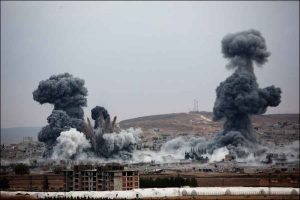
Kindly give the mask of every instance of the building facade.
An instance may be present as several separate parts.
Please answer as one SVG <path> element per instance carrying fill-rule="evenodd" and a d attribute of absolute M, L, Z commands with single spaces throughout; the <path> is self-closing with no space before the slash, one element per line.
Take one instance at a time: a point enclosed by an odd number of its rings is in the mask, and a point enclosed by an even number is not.
<path fill-rule="evenodd" d="M 135 170 L 127 170 L 122 166 L 118 164 L 110 164 L 108 165 L 95 167 L 90 165 L 82 165 L 74 166 L 73 170 L 64 170 L 64 183 L 65 191 L 100 191 L 123 190 L 130 190 L 135 188 L 139 188 L 139 172 Z"/>

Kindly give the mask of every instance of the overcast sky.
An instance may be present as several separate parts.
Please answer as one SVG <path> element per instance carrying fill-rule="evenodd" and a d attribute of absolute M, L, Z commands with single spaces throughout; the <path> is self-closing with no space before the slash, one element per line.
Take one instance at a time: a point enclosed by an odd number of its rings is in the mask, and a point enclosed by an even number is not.
<path fill-rule="evenodd" d="M 251 2 L 247 1 L 233 2 L 80 2 L 5 2 L 1 1 L 1 127 L 32 126 L 43 126 L 53 107 L 49 105 L 41 105 L 32 99 L 32 91 L 36 89 L 40 80 L 48 79 L 51 75 L 67 72 L 83 79 L 88 90 L 88 106 L 85 110 L 86 117 L 90 115 L 90 110 L 97 105 L 106 107 L 111 115 L 117 115 L 119 120 L 148 115 L 168 113 L 187 112 L 193 108 L 193 99 L 199 99 L 199 110 L 212 111 L 215 98 L 215 88 L 233 72 L 225 68 L 227 61 L 221 54 L 221 40 L 226 34 L 253 28 L 259 30 L 266 39 L 268 50 L 272 53 L 268 63 L 261 68 L 254 68 L 260 87 L 274 85 L 282 88 L 282 102 L 278 107 L 269 109 L 267 113 L 299 113 L 299 2 Z"/>

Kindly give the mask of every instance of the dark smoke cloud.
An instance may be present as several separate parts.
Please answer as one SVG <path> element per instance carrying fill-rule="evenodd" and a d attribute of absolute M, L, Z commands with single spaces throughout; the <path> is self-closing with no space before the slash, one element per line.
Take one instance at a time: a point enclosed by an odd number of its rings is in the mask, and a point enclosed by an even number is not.
<path fill-rule="evenodd" d="M 93 120 L 95 120 L 95 124 L 94 127 L 95 129 L 99 127 L 100 116 L 101 118 L 102 116 L 105 122 L 107 120 L 110 119 L 110 116 L 108 112 L 105 108 L 100 106 L 98 106 L 94 107 L 91 111 L 91 115 Z"/>
<path fill-rule="evenodd" d="M 89 118 L 87 123 L 83 132 L 84 132 L 86 136 L 91 143 L 91 146 L 96 156 L 99 157 L 108 159 L 113 158 L 117 158 L 125 160 L 131 158 L 132 152 L 135 148 L 139 140 L 139 131 L 134 129 L 124 130 L 120 130 L 116 123 L 116 117 L 114 117 L 113 121 L 110 120 L 110 116 L 108 112 L 105 108 L 100 106 L 96 106 L 91 110 L 91 114 L 92 118 L 95 122 L 94 127 L 92 127 Z"/>
<path fill-rule="evenodd" d="M 38 137 L 39 141 L 46 143 L 47 147 L 46 155 L 51 154 L 53 146 L 55 145 L 57 137 L 59 137 L 60 133 L 67 130 L 71 128 L 75 128 L 78 130 L 82 130 L 84 126 L 83 118 L 84 114 L 82 107 L 87 105 L 87 100 L 86 98 L 87 94 L 87 90 L 84 86 L 84 80 L 74 77 L 68 73 L 63 74 L 55 75 L 46 80 L 40 81 L 38 88 L 33 92 L 33 99 L 41 104 L 48 103 L 53 104 L 54 108 L 51 115 L 47 118 L 49 125 L 45 126 L 39 133 Z"/>
<path fill-rule="evenodd" d="M 48 125 L 44 127 L 43 127 L 39 135 L 38 136 L 39 141 L 46 143 L 46 144 L 51 146 L 52 145 L 56 142 L 56 138 L 59 136 L 62 131 L 64 131 L 68 130 L 71 126 L 71 120 L 69 116 L 67 115 L 65 111 L 59 110 L 54 110 L 48 118 L 47 117 Z"/>
<path fill-rule="evenodd" d="M 223 38 L 222 43 L 222 52 L 224 55 L 224 57 L 230 59 L 229 67 L 238 67 L 242 65 L 252 67 L 247 62 L 251 61 L 255 61 L 255 63 L 259 65 L 263 65 L 267 60 L 270 55 L 266 48 L 265 39 L 261 35 L 259 31 L 255 30 L 249 30 L 247 31 L 240 32 L 233 34 L 229 34 Z"/>
<path fill-rule="evenodd" d="M 257 83 L 253 68 L 253 62 L 259 65 L 264 64 L 270 54 L 266 49 L 265 40 L 257 30 L 250 30 L 248 31 L 241 32 L 234 34 L 230 34 L 224 37 L 222 41 L 222 50 L 224 57 L 230 59 L 229 67 L 237 68 L 235 72 L 218 86 L 216 90 L 217 96 L 213 110 L 214 116 L 214 120 L 219 120 L 225 118 L 224 129 L 221 133 L 218 134 L 215 140 L 210 146 L 211 150 L 224 146 L 227 146 L 237 154 L 242 155 L 241 151 L 244 147 L 253 148 L 257 142 L 255 135 L 253 132 L 250 117 L 250 115 L 264 114 L 269 106 L 279 106 L 281 95 L 281 89 L 272 86 L 261 89 Z"/>
<path fill-rule="evenodd" d="M 63 73 L 65 74 L 53 75 L 48 79 L 40 82 L 38 87 L 33 93 L 33 99 L 41 104 L 49 103 L 54 105 L 54 110 L 62 110 L 66 111 L 69 116 L 74 118 L 83 119 L 84 114 L 82 107 L 87 105 L 87 100 L 86 98 L 87 94 L 87 90 L 84 86 L 84 80 L 82 79 L 73 77 L 70 73 Z"/>
<path fill-rule="evenodd" d="M 53 75 L 48 79 L 40 82 L 38 87 L 33 93 L 33 98 L 41 104 L 48 103 L 53 104 L 54 108 L 51 115 L 47 118 L 48 124 L 39 132 L 38 139 L 46 144 L 47 149 L 45 153 L 45 157 L 60 157 L 61 154 L 65 158 L 67 157 L 76 158 L 77 154 L 82 153 L 82 149 L 90 146 L 92 148 L 88 148 L 89 153 L 94 153 L 97 157 L 108 158 L 116 157 L 126 159 L 130 158 L 133 150 L 137 144 L 138 140 L 138 134 L 136 130 L 122 131 L 116 126 L 116 117 L 111 121 L 108 111 L 103 107 L 97 106 L 91 110 L 92 119 L 96 122 L 93 128 L 89 119 L 87 119 L 87 124 L 83 119 L 84 114 L 82 107 L 87 105 L 87 90 L 84 86 L 84 80 L 76 78 L 66 72 L 65 74 Z M 74 127 L 78 130 L 67 131 Z M 81 146 L 80 141 L 87 144 Z M 87 139 L 78 139 L 83 137 L 82 136 Z M 72 136 L 68 134 L 73 134 Z"/>

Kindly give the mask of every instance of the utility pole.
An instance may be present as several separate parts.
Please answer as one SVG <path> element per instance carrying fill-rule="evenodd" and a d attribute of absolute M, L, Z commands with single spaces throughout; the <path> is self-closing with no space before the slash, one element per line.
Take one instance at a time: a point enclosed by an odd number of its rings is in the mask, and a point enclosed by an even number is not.
<path fill-rule="evenodd" d="M 268 192 L 270 196 L 271 194 L 271 173 L 268 173 L 269 187 L 269 191 Z"/>
<path fill-rule="evenodd" d="M 194 99 L 194 107 L 193 111 L 196 112 L 200 111 L 198 109 L 198 100 Z"/>
<path fill-rule="evenodd" d="M 33 176 L 29 175 L 30 185 L 30 191 L 32 191 L 32 177 Z"/>

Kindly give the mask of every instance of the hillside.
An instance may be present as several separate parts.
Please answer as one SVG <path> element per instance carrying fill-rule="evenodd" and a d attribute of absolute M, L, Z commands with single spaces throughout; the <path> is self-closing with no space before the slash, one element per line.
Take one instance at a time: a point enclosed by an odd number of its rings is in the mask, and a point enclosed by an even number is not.
<path fill-rule="evenodd" d="M 141 128 L 143 131 L 143 135 L 145 139 L 155 137 L 157 134 L 162 135 L 170 135 L 174 136 L 183 135 L 193 135 L 204 136 L 211 139 L 218 131 L 222 130 L 223 121 L 216 122 L 212 121 L 212 112 L 200 112 L 198 113 L 177 113 L 158 115 L 147 116 L 124 120 L 119 123 L 120 127 L 125 129 L 130 127 Z M 268 137 L 272 137 L 272 135 L 277 129 L 278 134 L 283 140 L 288 139 L 293 140 L 299 138 L 299 114 L 272 114 L 268 115 L 252 116 L 253 124 L 257 131 L 258 137 L 266 137 L 269 133 Z M 17 143 L 22 141 L 23 137 L 33 137 L 34 140 L 37 140 L 37 135 L 41 128 L 42 127 L 18 127 L 14 128 L 1 128 L 1 144 L 5 143 L 6 144 Z M 283 124 L 285 126 L 280 128 Z"/>
<path fill-rule="evenodd" d="M 212 138 L 215 134 L 221 130 L 223 125 L 223 121 L 216 122 L 212 121 L 212 112 L 199 112 L 197 113 L 178 113 L 159 115 L 148 116 L 142 117 L 126 120 L 124 120 L 119 123 L 121 128 L 140 127 L 143 131 L 143 136 L 147 137 L 151 137 L 157 134 L 162 134 L 175 136 L 180 135 L 187 135 L 185 134 L 193 135 L 204 136 L 208 138 Z M 288 132 L 293 134 L 291 139 L 297 139 L 299 136 L 299 114 L 272 114 L 268 115 L 253 116 L 252 119 L 253 125 L 259 137 L 263 137 L 271 131 L 272 131 L 271 135 L 277 131 L 279 134 L 283 131 Z M 280 132 L 277 130 L 282 130 Z"/>

